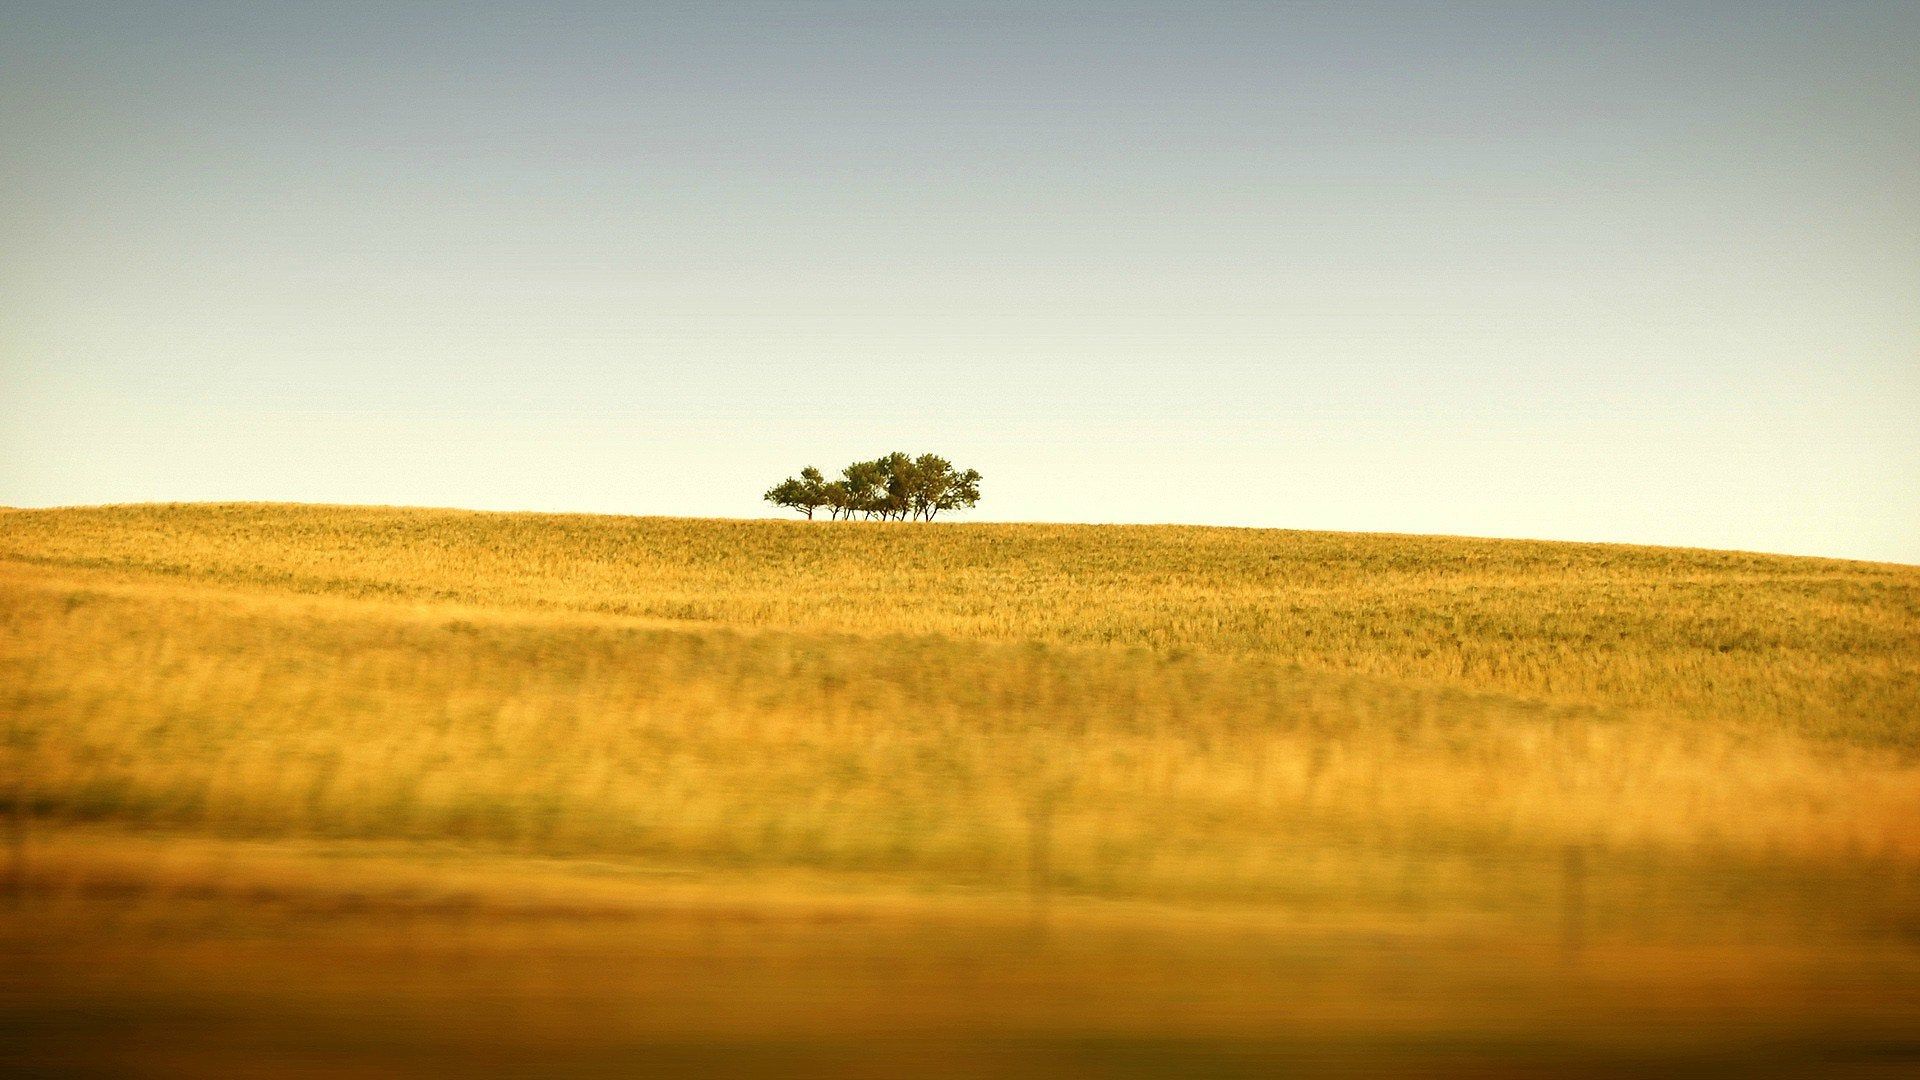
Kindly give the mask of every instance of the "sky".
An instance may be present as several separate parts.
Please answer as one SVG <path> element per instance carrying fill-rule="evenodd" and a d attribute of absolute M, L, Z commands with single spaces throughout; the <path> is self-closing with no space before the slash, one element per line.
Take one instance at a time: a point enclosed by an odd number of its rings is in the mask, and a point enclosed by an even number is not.
<path fill-rule="evenodd" d="M 116 4 L 25 1 L 0 6 L 0 506 L 257 499 L 710 516 L 771 516 L 759 494 L 787 474 L 891 451 L 937 452 L 986 474 L 976 519 L 1192 523 L 1655 543 L 1920 562 L 1920 3 L 1440 3 Z"/>

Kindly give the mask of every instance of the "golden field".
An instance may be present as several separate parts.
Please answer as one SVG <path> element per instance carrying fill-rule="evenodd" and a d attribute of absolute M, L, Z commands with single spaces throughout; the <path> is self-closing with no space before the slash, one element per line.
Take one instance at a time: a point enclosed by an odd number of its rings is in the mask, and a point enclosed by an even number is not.
<path fill-rule="evenodd" d="M 1200 528 L 712 521 L 261 505 L 176 505 L 0 512 L 0 690 L 11 835 L 0 936 L 0 1064 L 55 1073 L 504 1074 L 683 1072 L 851 1075 L 1215 1075 L 1671 1071 L 1899 1071 L 1920 1056 L 1920 567 L 1622 546 Z"/>

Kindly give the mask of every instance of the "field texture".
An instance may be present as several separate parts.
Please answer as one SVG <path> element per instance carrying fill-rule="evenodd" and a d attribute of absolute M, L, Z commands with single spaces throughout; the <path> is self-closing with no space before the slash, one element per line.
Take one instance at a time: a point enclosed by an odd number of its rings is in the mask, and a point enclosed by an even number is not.
<path fill-rule="evenodd" d="M 0 1068 L 149 1075 L 674 1072 L 853 1075 L 1231 1075 L 1663 1070 L 1894 1073 L 1920 1060 L 1920 568 L 1715 552 L 1503 541 L 1192 528 L 701 521 L 248 504 L 0 512 L 0 793 L 11 821 L 0 929 Z"/>

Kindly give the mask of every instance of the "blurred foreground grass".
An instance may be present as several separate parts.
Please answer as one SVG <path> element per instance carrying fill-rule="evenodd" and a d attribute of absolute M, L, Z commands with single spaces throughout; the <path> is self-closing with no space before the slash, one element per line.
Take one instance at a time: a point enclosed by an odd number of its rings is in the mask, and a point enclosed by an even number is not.
<path fill-rule="evenodd" d="M 4 793 L 13 823 L 0 954 L 0 1063 L 62 1072 L 717 1072 L 921 1074 L 1610 1071 L 1635 1065 L 1738 1072 L 1914 1066 L 1920 1045 L 1920 569 L 1818 560 L 1582 545 L 1200 529 L 712 522 L 309 507 L 189 506 L 0 513 L 0 705 L 7 717 Z"/>

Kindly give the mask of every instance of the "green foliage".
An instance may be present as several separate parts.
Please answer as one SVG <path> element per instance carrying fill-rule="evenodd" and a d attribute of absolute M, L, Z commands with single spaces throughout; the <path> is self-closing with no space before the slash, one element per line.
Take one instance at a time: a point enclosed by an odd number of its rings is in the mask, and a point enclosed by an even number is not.
<path fill-rule="evenodd" d="M 768 490 L 763 497 L 777 506 L 798 511 L 811 521 L 816 510 L 825 505 L 830 505 L 828 487 L 820 470 L 812 465 L 802 469 L 799 479 L 790 478 Z"/>
<path fill-rule="evenodd" d="M 811 520 L 816 510 L 824 507 L 832 519 L 852 519 L 856 514 L 866 519 L 932 521 L 942 512 L 973 508 L 980 499 L 981 474 L 975 469 L 958 470 L 947 459 L 930 453 L 915 457 L 896 451 L 872 460 L 854 462 L 843 468 L 841 478 L 828 482 L 819 470 L 809 465 L 797 479 L 789 478 L 765 493 L 765 499 L 783 508 L 799 511 Z"/>

